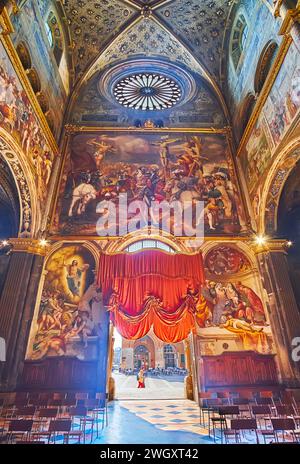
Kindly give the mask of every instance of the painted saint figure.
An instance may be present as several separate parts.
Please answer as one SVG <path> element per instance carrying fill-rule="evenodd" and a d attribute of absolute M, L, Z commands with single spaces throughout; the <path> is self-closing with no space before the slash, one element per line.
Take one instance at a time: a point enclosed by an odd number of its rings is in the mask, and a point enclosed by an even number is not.
<path fill-rule="evenodd" d="M 65 265 L 64 266 L 66 267 L 67 271 L 67 281 L 68 287 L 71 292 L 73 296 L 80 296 L 80 292 L 82 273 L 89 269 L 89 264 L 84 264 L 81 268 L 79 265 L 77 260 L 73 260 L 71 264 Z"/>

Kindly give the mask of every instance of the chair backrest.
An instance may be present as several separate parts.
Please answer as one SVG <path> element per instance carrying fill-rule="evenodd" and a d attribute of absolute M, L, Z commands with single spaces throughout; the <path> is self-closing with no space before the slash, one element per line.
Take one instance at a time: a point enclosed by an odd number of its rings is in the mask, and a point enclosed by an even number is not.
<path fill-rule="evenodd" d="M 30 407 L 25 407 L 17 409 L 16 413 L 14 413 L 18 416 L 30 416 L 30 417 L 34 416 L 36 409 L 36 407 L 34 406 L 28 406 Z"/>
<path fill-rule="evenodd" d="M 75 395 L 75 399 L 78 400 L 83 400 L 88 399 L 89 395 L 88 393 L 84 392 L 77 392 Z"/>
<path fill-rule="evenodd" d="M 32 429 L 33 424 L 33 420 L 11 420 L 9 424 L 9 432 L 30 432 Z"/>
<path fill-rule="evenodd" d="M 271 411 L 269 406 L 267 405 L 253 405 L 251 408 L 252 413 L 254 416 L 259 415 L 266 415 L 270 416 L 271 415 Z"/>
<path fill-rule="evenodd" d="M 229 399 L 230 397 L 230 393 L 225 391 L 223 392 L 217 392 L 217 398 L 224 399 Z"/>
<path fill-rule="evenodd" d="M 213 398 L 211 399 L 207 399 L 206 402 L 207 406 L 210 407 L 218 406 L 222 406 L 222 403 L 221 399 L 217 398 Z"/>
<path fill-rule="evenodd" d="M 69 432 L 71 429 L 72 425 L 72 421 L 69 419 L 61 419 L 57 420 L 51 420 L 50 422 L 48 431 L 51 432 Z"/>
<path fill-rule="evenodd" d="M 256 399 L 256 403 L 259 405 L 272 405 L 274 404 L 273 399 L 274 398 L 268 397 L 260 397 Z"/>
<path fill-rule="evenodd" d="M 280 404 L 276 404 L 276 410 L 277 416 L 283 416 L 294 415 L 294 411 L 292 405 L 283 404 L 285 405 Z"/>
<path fill-rule="evenodd" d="M 48 402 L 48 406 L 52 406 L 57 407 L 63 406 L 62 405 L 63 400 L 61 399 L 49 399 Z"/>
<path fill-rule="evenodd" d="M 259 397 L 262 398 L 273 398 L 273 392 L 271 391 L 260 391 L 259 393 Z"/>
<path fill-rule="evenodd" d="M 210 392 L 199 392 L 198 397 L 200 400 L 205 399 L 210 399 L 212 397 L 212 393 Z"/>
<path fill-rule="evenodd" d="M 48 404 L 48 400 L 46 399 L 32 398 L 34 399 L 30 400 L 30 405 L 35 406 L 38 408 L 43 408 L 47 406 Z"/>
<path fill-rule="evenodd" d="M 84 401 L 84 407 L 89 408 L 96 408 L 100 405 L 100 401 L 102 400 L 96 399 L 87 399 L 85 400 Z"/>
<path fill-rule="evenodd" d="M 55 400 L 63 400 L 66 396 L 66 394 L 64 393 L 57 392 L 53 393 L 52 399 Z"/>
<path fill-rule="evenodd" d="M 242 391 L 238 391 L 239 397 L 240 398 L 251 400 L 253 400 L 253 391 L 249 390 L 240 390 Z"/>
<path fill-rule="evenodd" d="M 77 406 L 75 407 L 71 407 L 69 410 L 69 415 L 72 416 L 78 416 L 83 417 L 87 416 L 87 408 L 83 406 Z"/>
<path fill-rule="evenodd" d="M 72 406 L 76 406 L 76 399 L 74 398 L 66 398 L 62 400 L 62 406 L 70 407 Z"/>
<path fill-rule="evenodd" d="M 239 415 L 240 411 L 238 406 L 226 406 L 226 405 L 219 408 L 219 414 L 220 416 L 231 415 Z"/>
<path fill-rule="evenodd" d="M 231 429 L 236 430 L 256 430 L 257 428 L 257 424 L 256 419 L 232 419 L 231 422 Z"/>
<path fill-rule="evenodd" d="M 39 410 L 38 415 L 41 418 L 55 418 L 57 416 L 58 412 L 58 408 L 44 408 Z"/>
<path fill-rule="evenodd" d="M 294 420 L 291 418 L 271 418 L 272 426 L 275 431 L 282 431 L 295 430 L 296 426 Z"/>
<path fill-rule="evenodd" d="M 248 406 L 250 402 L 249 399 L 243 398 L 232 398 L 232 401 L 233 405 L 246 405 Z"/>

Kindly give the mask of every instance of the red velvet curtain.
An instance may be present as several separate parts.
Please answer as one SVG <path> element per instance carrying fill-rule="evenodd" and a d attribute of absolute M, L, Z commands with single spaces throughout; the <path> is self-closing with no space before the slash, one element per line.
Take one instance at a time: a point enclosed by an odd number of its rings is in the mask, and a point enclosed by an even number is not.
<path fill-rule="evenodd" d="M 104 301 L 111 312 L 111 317 L 121 335 L 129 339 L 137 339 L 146 335 L 152 326 L 155 334 L 164 341 L 170 343 L 176 343 L 186 338 L 195 325 L 195 314 L 194 301 L 192 295 L 204 283 L 204 274 L 202 254 L 192 255 L 172 255 L 150 250 L 135 254 L 101 255 L 98 282 L 102 286 Z"/>

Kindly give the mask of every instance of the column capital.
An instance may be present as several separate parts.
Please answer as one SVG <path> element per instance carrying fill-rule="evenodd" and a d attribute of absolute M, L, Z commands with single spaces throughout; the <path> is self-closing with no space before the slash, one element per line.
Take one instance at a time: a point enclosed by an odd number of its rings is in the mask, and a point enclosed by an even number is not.
<path fill-rule="evenodd" d="M 47 243 L 43 243 L 41 240 L 37 240 L 29 238 L 14 238 L 9 240 L 9 243 L 12 247 L 12 251 L 15 252 L 21 252 L 28 253 L 41 256 L 45 256 L 51 244 Z"/>

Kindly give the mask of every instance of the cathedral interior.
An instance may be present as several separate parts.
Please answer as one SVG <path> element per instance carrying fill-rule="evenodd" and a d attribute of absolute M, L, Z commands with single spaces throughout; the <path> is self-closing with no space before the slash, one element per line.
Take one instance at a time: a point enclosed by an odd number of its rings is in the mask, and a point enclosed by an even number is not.
<path fill-rule="evenodd" d="M 128 443 L 173 443 L 194 444 L 300 442 L 300 23 L 300 0 L 1 0 L 0 5 L 0 443 L 45 442 Z M 152 384 L 174 389 L 177 381 L 182 385 L 182 398 L 150 401 Z M 134 390 L 134 398 L 116 401 L 119 379 Z M 122 340 L 116 365 L 116 339 Z"/>

